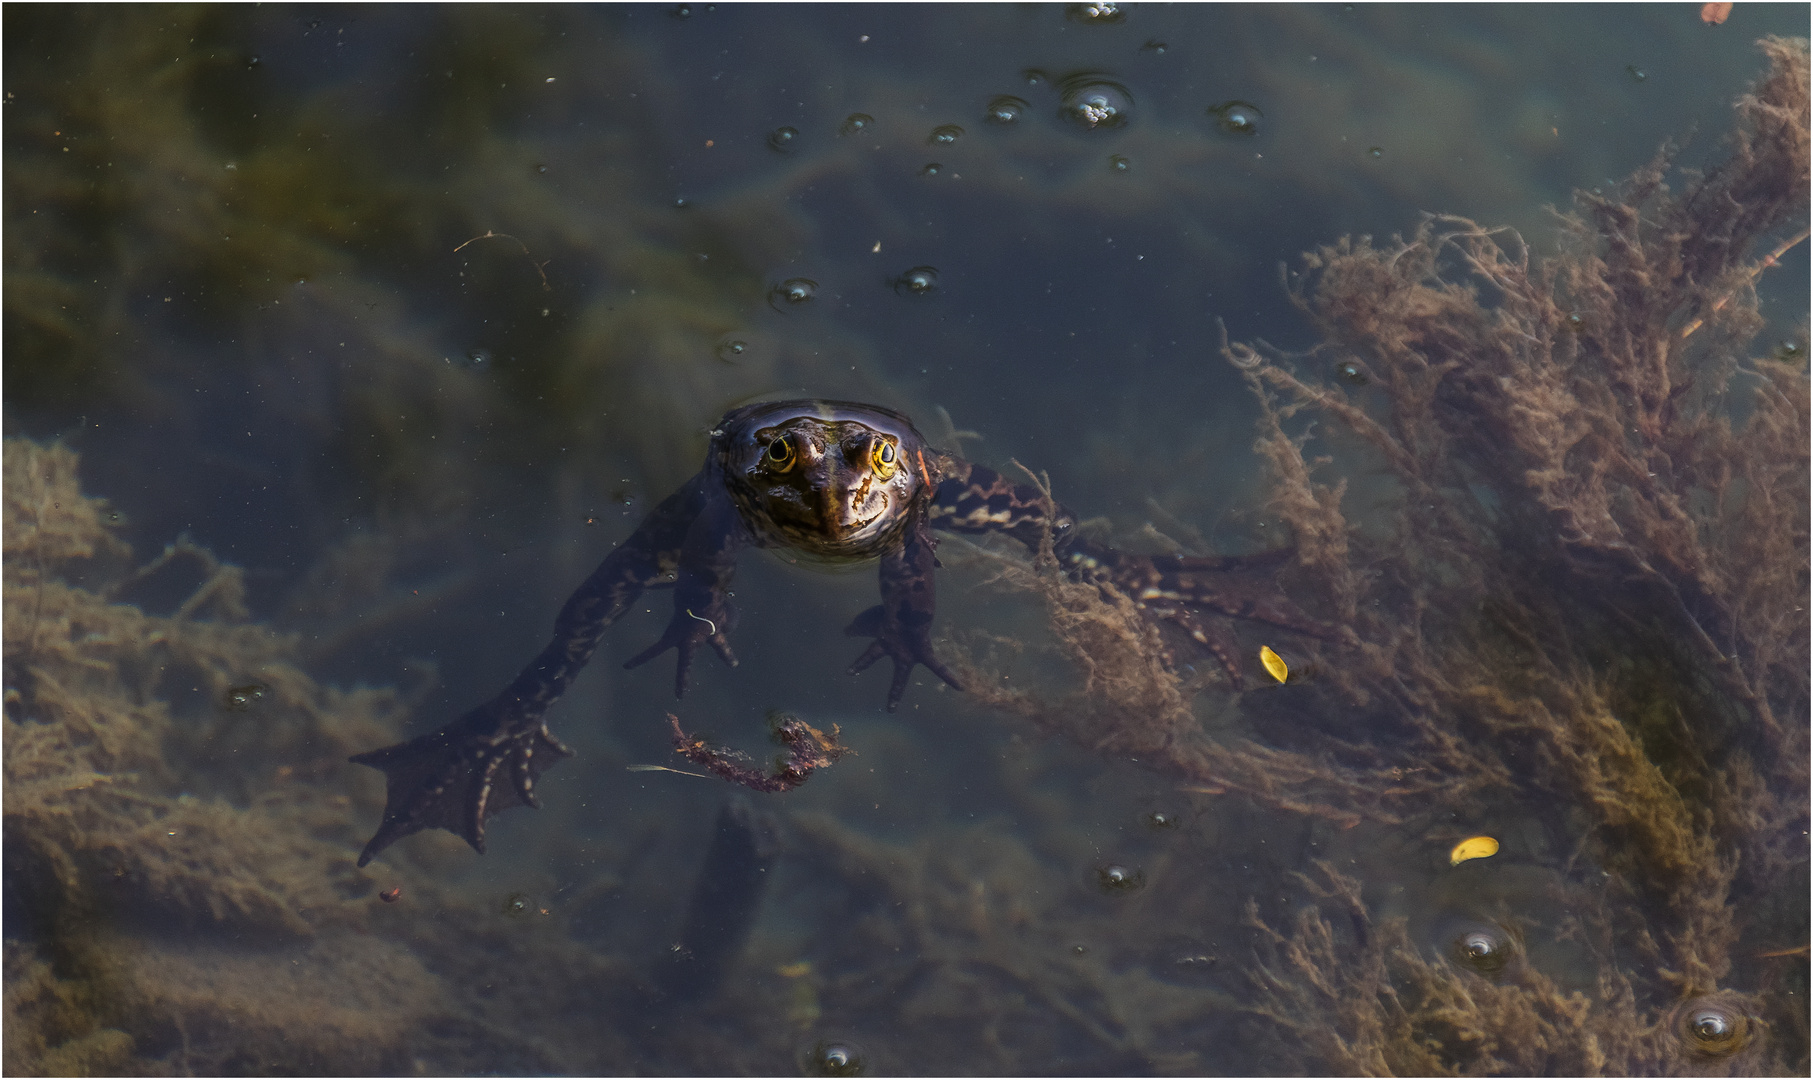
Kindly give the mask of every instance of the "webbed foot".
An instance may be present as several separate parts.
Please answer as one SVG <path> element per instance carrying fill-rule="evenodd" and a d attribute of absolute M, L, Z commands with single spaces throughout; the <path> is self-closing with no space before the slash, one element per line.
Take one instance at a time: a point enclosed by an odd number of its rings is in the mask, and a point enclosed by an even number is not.
<path fill-rule="evenodd" d="M 552 736 L 544 723 L 513 730 L 493 703 L 472 711 L 444 729 L 402 743 L 353 756 L 348 760 L 384 771 L 387 782 L 387 801 L 381 825 L 361 853 L 357 863 L 362 868 L 390 844 L 423 829 L 443 828 L 460 836 L 482 855 L 486 818 L 519 805 L 539 807 L 533 786 L 542 773 L 573 752 Z"/>
<path fill-rule="evenodd" d="M 727 666 L 734 668 L 739 664 L 725 634 L 733 627 L 735 616 L 728 604 L 714 604 L 702 612 L 677 606 L 672 619 L 660 639 L 624 663 L 624 669 L 633 669 L 671 649 L 676 650 L 675 697 L 683 697 L 689 685 L 689 671 L 693 656 L 701 645 L 709 643 Z"/>
<path fill-rule="evenodd" d="M 961 682 L 934 656 L 929 636 L 930 617 L 926 618 L 924 626 L 913 627 L 885 618 L 884 606 L 878 605 L 860 613 L 845 631 L 848 636 L 871 637 L 875 639 L 847 670 L 850 675 L 859 674 L 884 656 L 893 658 L 894 670 L 887 701 L 887 711 L 894 712 L 906 689 L 912 668 L 917 664 L 922 665 L 954 689 L 963 690 Z"/>

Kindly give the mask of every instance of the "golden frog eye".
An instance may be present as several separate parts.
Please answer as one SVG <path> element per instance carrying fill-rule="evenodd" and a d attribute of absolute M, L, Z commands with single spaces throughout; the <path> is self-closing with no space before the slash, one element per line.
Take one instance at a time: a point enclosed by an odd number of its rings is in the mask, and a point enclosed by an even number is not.
<path fill-rule="evenodd" d="M 766 457 L 771 465 L 783 472 L 791 468 L 796 458 L 796 452 L 790 437 L 783 436 L 770 443 L 767 450 Z"/>
<path fill-rule="evenodd" d="M 871 460 L 874 468 L 884 479 L 890 477 L 895 470 L 898 457 L 895 447 L 892 443 L 884 439 L 877 439 L 871 453 Z"/>

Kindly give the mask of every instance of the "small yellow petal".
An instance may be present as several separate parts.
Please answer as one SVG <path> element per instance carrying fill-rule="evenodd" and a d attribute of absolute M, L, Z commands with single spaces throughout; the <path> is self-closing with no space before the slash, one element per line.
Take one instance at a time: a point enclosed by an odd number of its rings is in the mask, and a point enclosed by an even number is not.
<path fill-rule="evenodd" d="M 1457 844 L 1451 851 L 1451 865 L 1456 865 L 1469 860 L 1489 857 L 1497 853 L 1500 845 L 1496 839 L 1488 836 L 1474 836 L 1466 839 Z"/>
<path fill-rule="evenodd" d="M 1262 664 L 1268 673 L 1281 683 L 1286 682 L 1288 675 L 1288 668 L 1283 659 L 1273 650 L 1268 646 L 1262 646 L 1259 653 Z"/>

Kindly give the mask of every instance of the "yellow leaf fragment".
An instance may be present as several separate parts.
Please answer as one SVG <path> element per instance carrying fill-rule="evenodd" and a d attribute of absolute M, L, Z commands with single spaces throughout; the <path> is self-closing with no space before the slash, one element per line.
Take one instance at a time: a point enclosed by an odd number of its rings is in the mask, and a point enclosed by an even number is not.
<path fill-rule="evenodd" d="M 1281 683 L 1286 682 L 1288 675 L 1288 667 L 1282 658 L 1268 646 L 1262 646 L 1260 650 L 1260 660 L 1266 671 Z"/>
<path fill-rule="evenodd" d="M 1489 857 L 1497 853 L 1500 845 L 1496 839 L 1488 836 L 1475 836 L 1463 840 L 1452 849 L 1450 856 L 1452 865 L 1457 865 L 1465 861 Z"/>

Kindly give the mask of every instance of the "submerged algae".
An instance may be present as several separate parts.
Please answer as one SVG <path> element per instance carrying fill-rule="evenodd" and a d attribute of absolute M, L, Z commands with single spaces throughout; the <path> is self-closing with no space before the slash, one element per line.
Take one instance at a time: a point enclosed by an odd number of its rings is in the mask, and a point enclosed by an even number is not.
<path fill-rule="evenodd" d="M 351 930 L 350 902 L 371 890 L 344 855 L 352 806 L 309 781 L 335 768 L 342 749 L 391 729 L 398 716 L 395 694 L 369 690 L 341 692 L 315 685 L 293 664 L 296 641 L 245 620 L 237 571 L 217 566 L 173 616 L 156 616 L 110 599 L 111 590 L 132 583 L 127 549 L 108 532 L 106 503 L 79 492 L 73 451 L 10 439 L 5 450 L 5 849 L 8 905 L 6 1063 L 12 1073 L 261 1069 L 288 1061 L 384 1069 L 397 1064 L 390 1030 L 430 994 L 425 972 L 381 951 L 325 958 L 311 940 Z M 240 742 L 231 758 L 245 788 L 204 797 L 189 793 L 223 781 L 205 748 L 187 744 L 216 720 L 223 694 L 250 675 L 271 689 L 250 718 L 265 738 Z M 317 1034 L 311 1044 L 298 1043 L 286 1017 L 306 1011 Z M 307 973 L 265 951 L 309 957 Z"/>
<path fill-rule="evenodd" d="M 323 687 L 301 672 L 299 639 L 246 619 L 237 569 L 212 562 L 192 596 L 169 615 L 154 615 L 113 598 L 138 580 L 104 502 L 80 493 L 71 449 L 10 439 L 5 447 L 5 640 L 4 831 L 7 917 L 4 1055 L 8 1074 L 390 1073 L 472 1066 L 507 1071 L 591 1071 L 598 1063 L 563 1059 L 535 1032 L 508 1032 L 490 1025 L 515 1006 L 484 1003 L 488 961 L 501 947 L 485 913 L 430 880 L 410 885 L 412 903 L 442 912 L 434 921 L 376 900 L 376 882 L 354 866 L 356 820 L 377 810 L 338 793 L 350 749 L 394 736 L 404 707 L 395 691 Z M 603 980 L 596 994 L 631 993 L 635 987 L 602 961 L 554 964 L 553 942 L 509 941 L 531 971 L 561 970 L 559 978 Z M 265 690 L 246 710 L 232 709 L 225 696 L 252 678 Z"/>
<path fill-rule="evenodd" d="M 1237 716 L 1196 710 L 1124 599 L 1008 562 L 994 580 L 1045 599 L 1058 651 L 1081 672 L 1081 684 L 1061 698 L 1017 689 L 1026 642 L 976 640 L 981 662 L 963 673 L 979 698 L 1103 754 L 1133 758 L 1213 792 L 1347 826 L 1472 819 L 1510 797 L 1536 809 L 1530 825 L 1572 853 L 1554 863 L 1550 938 L 1583 944 L 1587 970 L 1565 981 L 1525 963 L 1497 986 L 1457 967 L 1364 899 L 1362 880 L 1319 859 L 1314 877 L 1294 872 L 1300 908 L 1268 915 L 1249 904 L 1255 998 L 1237 1007 L 1287 1033 L 1287 1069 L 1378 1074 L 1723 1073 L 1806 1068 L 1804 958 L 1785 980 L 1742 953 L 1808 933 L 1774 898 L 1806 888 L 1808 800 L 1809 379 L 1803 367 L 1743 359 L 1760 325 L 1753 281 L 1798 239 L 1808 195 L 1807 43 L 1765 38 L 1771 72 L 1740 102 L 1728 159 L 1670 195 L 1668 148 L 1612 196 L 1582 193 L 1558 254 L 1537 266 L 1516 234 L 1433 215 L 1406 241 L 1345 240 L 1310 254 L 1292 296 L 1325 341 L 1302 357 L 1223 341 L 1262 406 L 1258 451 L 1274 473 L 1273 511 L 1296 536 L 1290 583 L 1356 632 L 1350 642 L 1310 647 L 1312 679 L 1244 696 Z M 1747 1035 L 1729 1055 L 1709 1053 L 1676 1030 L 1682 1001 L 1726 999 Z M 1351 517 L 1349 485 L 1382 486 L 1385 521 Z M 1719 989 L 1734 981 L 1777 991 L 1747 995 Z M 1368 376 L 1342 379 L 1332 355 Z M 1314 437 L 1339 455 L 1310 457 Z"/>
<path fill-rule="evenodd" d="M 1325 707 L 1362 703 L 1395 719 L 1410 755 L 1439 759 L 1449 775 L 1507 784 L 1539 806 L 1574 853 L 1562 868 L 1576 935 L 1597 943 L 1596 990 L 1565 995 L 1533 971 L 1516 986 L 1465 992 L 1388 926 L 1341 947 L 1330 944 L 1328 913 L 1306 907 L 1261 976 L 1262 1011 L 1318 1048 L 1307 1067 L 1429 1073 L 1805 1071 L 1804 1026 L 1790 1022 L 1727 1059 L 1699 1053 L 1669 1028 L 1677 1002 L 1765 976 L 1737 953 L 1783 935 L 1804 940 L 1806 925 L 1756 923 L 1770 894 L 1805 887 L 1808 807 L 1808 382 L 1805 370 L 1743 359 L 1760 323 L 1751 282 L 1776 256 L 1761 253 L 1799 225 L 1808 199 L 1808 66 L 1806 41 L 1763 40 L 1772 70 L 1740 103 L 1728 160 L 1670 194 L 1668 150 L 1611 196 L 1581 194 L 1560 254 L 1534 267 L 1517 236 L 1438 216 L 1386 248 L 1348 240 L 1311 254 L 1295 296 L 1333 353 L 1362 359 L 1375 389 L 1357 395 L 1244 345 L 1224 348 L 1266 405 L 1259 448 L 1278 474 L 1277 512 L 1297 530 L 1303 568 L 1357 630 L 1363 644 L 1326 668 Z M 1296 415 L 1321 415 L 1402 491 L 1388 537 L 1355 528 L 1342 509 L 1344 480 L 1325 484 L 1330 458 L 1308 459 Z M 1322 893 L 1364 924 L 1357 883 L 1325 866 Z M 1759 1018 L 1805 1013 L 1792 992 L 1732 999 Z"/>

